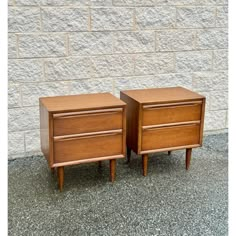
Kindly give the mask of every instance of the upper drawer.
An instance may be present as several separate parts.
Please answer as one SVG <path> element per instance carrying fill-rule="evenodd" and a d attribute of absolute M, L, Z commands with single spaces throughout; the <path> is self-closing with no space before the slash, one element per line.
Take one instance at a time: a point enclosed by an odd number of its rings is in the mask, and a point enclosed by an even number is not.
<path fill-rule="evenodd" d="M 199 120 L 201 119 L 201 110 L 202 102 L 200 101 L 194 101 L 196 102 L 181 103 L 163 104 L 159 104 L 149 105 L 143 106 L 143 126 L 155 125 L 160 124 L 174 123 Z"/>
<path fill-rule="evenodd" d="M 122 129 L 122 108 L 115 108 L 113 109 L 95 110 L 79 112 L 63 113 L 55 114 L 53 115 L 54 123 L 54 136 L 57 136 L 75 134 L 93 132 L 110 130 L 117 129 Z"/>

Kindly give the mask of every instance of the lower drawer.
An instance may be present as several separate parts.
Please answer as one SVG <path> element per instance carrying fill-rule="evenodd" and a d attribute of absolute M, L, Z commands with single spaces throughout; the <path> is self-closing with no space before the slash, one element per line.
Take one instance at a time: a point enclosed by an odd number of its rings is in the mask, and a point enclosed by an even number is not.
<path fill-rule="evenodd" d="M 110 134 L 105 134 L 89 136 L 86 136 L 62 138 L 54 141 L 54 162 L 57 163 L 87 159 L 98 157 L 118 155 L 122 154 L 122 133 L 108 133 Z"/>
<path fill-rule="evenodd" d="M 159 149 L 166 148 L 182 146 L 189 145 L 199 144 L 200 134 L 200 125 L 198 124 L 195 124 L 191 125 L 186 125 L 176 126 L 157 128 L 152 128 L 143 130 L 142 135 L 142 141 L 141 150 L 143 151 Z"/>

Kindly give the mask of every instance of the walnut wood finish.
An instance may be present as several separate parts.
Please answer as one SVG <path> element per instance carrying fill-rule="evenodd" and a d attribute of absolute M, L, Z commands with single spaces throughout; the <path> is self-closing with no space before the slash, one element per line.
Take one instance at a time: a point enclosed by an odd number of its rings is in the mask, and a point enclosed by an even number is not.
<path fill-rule="evenodd" d="M 64 166 L 93 162 L 97 162 L 101 163 L 102 160 L 113 160 L 126 157 L 126 104 L 122 101 L 107 92 L 100 94 L 93 94 L 69 96 L 64 96 L 40 98 L 40 126 L 41 148 L 46 158 L 51 169 L 58 167 L 58 181 L 59 189 L 62 190 L 64 182 Z M 111 166 L 112 170 L 111 180 L 114 181 L 115 172 L 114 161 Z"/>
<path fill-rule="evenodd" d="M 60 191 L 62 191 L 64 183 L 64 167 L 58 167 L 57 171 L 58 177 L 58 183 Z"/>
<path fill-rule="evenodd" d="M 146 160 L 147 156 L 143 154 L 164 151 L 168 151 L 168 155 L 170 155 L 171 150 L 186 149 L 191 149 L 202 145 L 202 141 L 204 121 L 205 101 L 205 97 L 181 87 L 175 87 L 171 88 L 165 88 L 147 89 L 120 91 L 120 99 L 127 103 L 127 148 L 138 154 L 142 154 L 143 164 L 143 170 L 145 170 L 147 165 Z M 130 159 L 129 154 L 126 158 Z"/>
<path fill-rule="evenodd" d="M 99 161 L 98 163 L 98 167 L 101 168 L 102 166 L 102 161 Z"/>
<path fill-rule="evenodd" d="M 186 151 L 186 170 L 188 170 L 190 166 L 191 158 L 192 148 L 187 148 Z"/>
<path fill-rule="evenodd" d="M 142 164 L 143 172 L 143 176 L 147 176 L 148 161 L 148 154 L 143 154 L 142 157 Z"/>
<path fill-rule="evenodd" d="M 116 109 L 98 110 L 93 112 L 85 113 L 73 112 L 75 113 L 66 113 L 64 114 L 62 113 L 54 115 L 54 136 L 83 133 L 90 132 L 100 131 L 105 130 L 112 130 L 121 129 L 122 127 L 122 108 L 118 108 Z"/>
<path fill-rule="evenodd" d="M 116 159 L 111 159 L 110 162 L 110 181 L 113 182 L 115 181 L 116 171 Z"/>

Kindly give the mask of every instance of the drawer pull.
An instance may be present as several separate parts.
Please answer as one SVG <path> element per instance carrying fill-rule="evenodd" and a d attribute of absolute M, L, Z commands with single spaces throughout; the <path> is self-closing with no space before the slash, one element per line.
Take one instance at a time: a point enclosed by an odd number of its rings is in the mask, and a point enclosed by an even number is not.
<path fill-rule="evenodd" d="M 201 102 L 203 101 L 193 101 L 195 102 L 191 102 L 175 103 L 159 104 L 149 105 L 145 105 L 142 107 L 146 110 L 162 109 L 163 107 L 168 108 L 166 107 L 171 108 L 182 107 L 195 106 L 196 106 L 203 103 Z"/>
<path fill-rule="evenodd" d="M 156 125 L 142 126 L 142 129 L 145 130 L 149 130 L 153 128 L 159 128 L 170 127 L 171 125 L 171 127 L 175 126 L 173 127 L 184 126 L 189 125 L 200 124 L 200 120 L 196 120 L 198 121 L 192 121 L 182 122 L 172 123 L 168 123 L 164 124 Z"/>
<path fill-rule="evenodd" d="M 67 141 L 77 139 L 93 138 L 96 137 L 111 136 L 120 134 L 122 133 L 122 129 L 118 129 L 120 130 L 103 131 L 99 132 L 86 133 L 70 135 L 61 136 L 57 136 L 53 138 L 55 142 L 56 141 Z"/>
<path fill-rule="evenodd" d="M 88 116 L 86 115 L 93 116 L 106 114 L 110 114 L 120 112 L 122 111 L 122 108 L 115 108 L 113 109 L 96 110 L 87 111 L 75 112 L 63 113 L 59 113 L 53 114 L 53 118 L 57 118 L 55 119 L 62 118 L 70 118 L 78 116 Z"/>
<path fill-rule="evenodd" d="M 192 126 L 198 126 L 200 122 L 200 121 L 198 122 L 191 123 L 187 123 L 183 124 L 185 123 L 179 124 L 181 123 L 176 123 L 176 125 L 169 125 L 169 124 L 165 126 L 161 125 L 162 126 L 155 126 L 143 127 L 143 130 L 147 131 L 158 130 L 165 129 L 169 129 L 177 127 L 184 127 L 182 128 Z"/>

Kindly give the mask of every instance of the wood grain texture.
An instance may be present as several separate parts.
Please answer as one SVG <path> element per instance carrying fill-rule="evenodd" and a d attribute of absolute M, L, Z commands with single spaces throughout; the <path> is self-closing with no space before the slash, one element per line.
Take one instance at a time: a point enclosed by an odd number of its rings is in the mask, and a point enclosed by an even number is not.
<path fill-rule="evenodd" d="M 106 130 L 109 130 L 122 129 L 122 111 L 118 111 L 120 112 L 110 112 L 92 113 L 80 115 L 73 115 L 73 112 L 71 115 L 63 117 L 58 118 L 54 118 L 54 136 L 83 133 L 90 132 Z"/>
<path fill-rule="evenodd" d="M 186 170 L 188 170 L 189 169 L 191 160 L 192 148 L 188 148 L 187 150 L 186 148 Z"/>
<path fill-rule="evenodd" d="M 68 112 L 72 111 L 91 110 L 95 109 L 112 108 L 124 106 L 125 106 L 125 103 L 111 94 L 109 93 L 99 93 L 95 94 L 86 94 L 74 95 L 64 96 L 46 97 L 40 98 L 41 103 L 45 106 L 48 111 L 53 112 Z"/>
<path fill-rule="evenodd" d="M 143 154 L 142 157 L 142 162 L 143 176 L 147 176 L 148 164 L 148 154 Z"/>
<path fill-rule="evenodd" d="M 131 98 L 121 92 L 120 95 L 121 100 L 122 100 L 127 104 L 126 107 L 126 134 L 127 132 L 126 141 L 127 147 L 131 149 L 137 153 L 138 151 L 138 139 L 139 121 L 139 114 L 138 116 L 139 108 L 139 104 Z"/>
<path fill-rule="evenodd" d="M 41 143 L 42 150 L 48 161 L 50 168 L 58 168 L 58 180 L 59 188 L 62 189 L 64 178 L 64 171 L 63 167 L 66 166 L 99 161 L 124 158 L 126 154 L 126 104 L 111 94 L 105 93 L 103 94 L 95 94 L 53 97 L 40 98 L 40 121 Z"/>
<path fill-rule="evenodd" d="M 144 130 L 142 135 L 143 137 L 142 141 L 141 150 L 143 151 L 162 148 L 168 148 L 180 146 L 189 145 L 199 144 L 199 141 L 200 129 L 199 125 L 187 125 L 183 126 L 178 126 L 161 128 L 157 128 Z"/>
<path fill-rule="evenodd" d="M 110 181 L 113 182 L 115 181 L 116 173 L 116 159 L 111 159 L 110 162 Z"/>
<path fill-rule="evenodd" d="M 123 154 L 122 145 L 122 134 L 116 133 L 111 133 L 109 134 L 89 136 L 85 136 L 58 140 L 54 142 L 55 163 L 59 163 L 61 162 L 77 160 L 96 157 L 109 156 Z"/>
<path fill-rule="evenodd" d="M 201 117 L 200 132 L 200 138 L 199 142 L 202 147 L 203 138 L 204 126 L 205 114 L 205 110 L 206 98 L 203 98 L 203 100 L 201 112 Z"/>
<path fill-rule="evenodd" d="M 133 99 L 139 103 L 143 104 L 162 103 L 168 102 L 169 103 L 174 102 L 187 101 L 203 99 L 205 97 L 187 89 L 180 87 L 170 87 L 168 88 L 156 88 L 146 89 L 130 90 L 122 91 L 122 94 L 125 94 Z"/>
<path fill-rule="evenodd" d="M 58 179 L 58 183 L 60 191 L 64 190 L 63 189 L 64 183 L 64 167 L 58 167 L 57 170 Z"/>
<path fill-rule="evenodd" d="M 43 153 L 49 164 L 50 164 L 49 157 L 49 114 L 45 108 L 42 104 L 41 101 L 39 105 L 40 107 L 40 140 L 42 153 Z"/>
<path fill-rule="evenodd" d="M 164 124 L 178 122 L 192 121 L 196 121 L 201 119 L 201 104 L 196 103 L 198 104 L 177 105 L 162 107 L 149 108 L 143 109 L 143 117 L 142 119 L 144 127 L 146 125 Z"/>
<path fill-rule="evenodd" d="M 186 149 L 191 149 L 201 146 L 202 142 L 204 117 L 205 101 L 205 97 L 184 88 L 178 87 L 173 88 L 163 88 L 121 91 L 120 95 L 121 99 L 127 103 L 127 147 L 131 149 L 138 154 L 142 154 L 143 166 L 143 173 L 146 173 L 144 168 L 146 161 L 146 154 L 163 151 L 168 151 L 169 156 L 171 150 Z"/>

